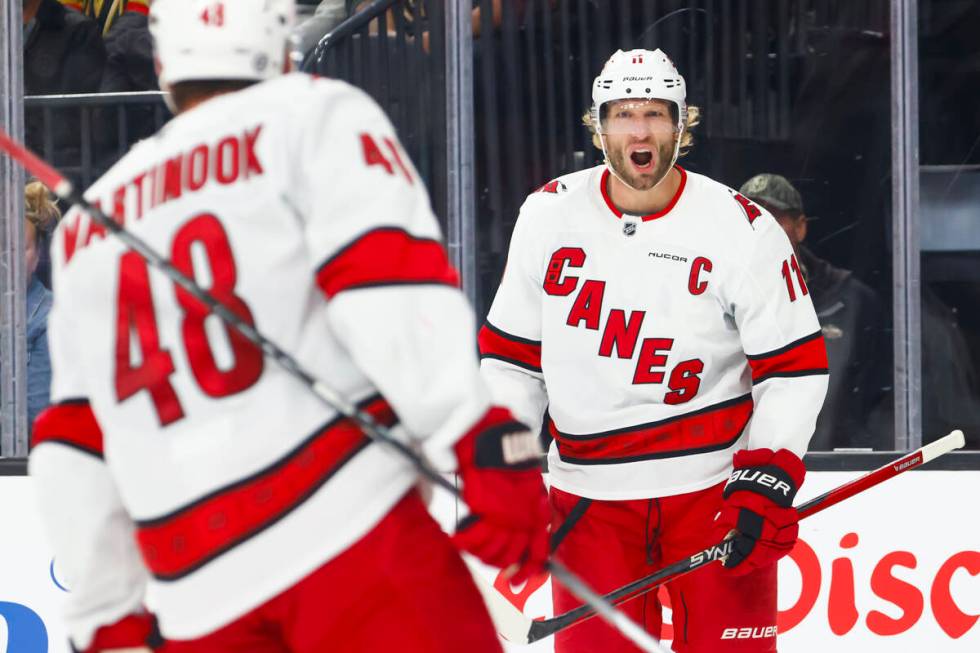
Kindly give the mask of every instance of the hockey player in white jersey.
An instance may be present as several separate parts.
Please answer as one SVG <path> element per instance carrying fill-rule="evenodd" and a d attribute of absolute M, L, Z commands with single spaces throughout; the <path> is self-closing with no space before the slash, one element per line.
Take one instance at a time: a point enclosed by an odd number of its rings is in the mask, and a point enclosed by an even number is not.
<path fill-rule="evenodd" d="M 790 551 L 797 537 L 797 516 L 791 504 L 804 476 L 803 456 L 827 388 L 827 359 L 820 328 L 791 245 L 774 218 L 735 191 L 675 164 L 680 150 L 690 142 L 688 127 L 696 114 L 686 106 L 685 81 L 662 50 L 616 51 L 594 82 L 590 123 L 606 164 L 555 179 L 527 198 L 514 229 L 505 273 L 480 336 L 482 370 L 496 398 L 532 427 L 540 424 L 547 405 L 552 443 L 549 459 L 556 556 L 600 591 L 610 591 L 736 532 L 735 551 L 725 562 L 683 577 L 667 586 L 672 603 L 673 650 L 689 652 L 776 651 L 776 560 Z M 593 620 L 557 634 L 558 653 L 637 650 L 603 623 Z M 662 608 L 653 593 L 623 605 L 625 611 L 659 637 Z M 558 583 L 553 589 L 556 613 L 573 609 L 579 602 Z"/>
<path fill-rule="evenodd" d="M 455 548 L 427 513 L 415 487 L 418 475 L 408 462 L 368 440 L 358 427 L 328 408 L 259 350 L 87 216 L 75 210 L 64 218 L 53 242 L 55 299 L 49 325 L 53 364 L 52 407 L 37 420 L 30 462 L 47 531 L 71 592 L 66 599 L 66 620 L 74 648 L 85 653 L 162 647 L 167 653 L 433 651 L 499 652 L 500 647 L 482 602 Z M 155 0 L 149 18 L 162 80 L 177 114 L 156 136 L 139 144 L 91 188 L 87 196 L 326 382 L 422 451 L 438 469 L 458 470 L 476 523 L 456 535 L 456 543 L 493 565 L 516 568 L 517 579 L 540 569 L 547 556 L 548 502 L 533 450 L 522 461 L 502 452 L 502 438 L 536 438 L 506 410 L 492 405 L 477 364 L 474 320 L 443 249 L 425 189 L 383 112 L 365 94 L 342 82 L 283 73 L 293 0 Z"/>

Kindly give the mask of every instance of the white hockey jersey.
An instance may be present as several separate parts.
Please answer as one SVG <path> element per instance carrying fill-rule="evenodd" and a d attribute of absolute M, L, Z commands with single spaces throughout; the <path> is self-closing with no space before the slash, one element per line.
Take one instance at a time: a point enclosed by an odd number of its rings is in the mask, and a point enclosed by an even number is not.
<path fill-rule="evenodd" d="M 640 217 L 621 214 L 607 195 L 608 170 L 602 165 L 555 179 L 527 198 L 514 229 L 505 273 L 479 338 L 483 372 L 496 399 L 526 423 L 539 426 L 547 406 L 553 440 L 549 455 L 550 480 L 557 488 L 594 499 L 623 500 L 688 493 L 723 481 L 730 471 L 734 451 L 745 448 L 786 448 L 803 456 L 826 392 L 828 367 L 821 331 L 789 240 L 772 216 L 726 186 L 678 167 L 682 182 L 674 198 L 661 213 Z"/>
<path fill-rule="evenodd" d="M 212 631 L 282 591 L 351 545 L 374 526 L 418 479 L 410 464 L 366 437 L 181 289 L 76 210 L 66 215 L 53 241 L 54 303 L 49 324 L 55 405 L 38 420 L 30 464 L 55 552 L 72 587 L 67 616 L 75 646 L 85 648 L 94 631 L 139 608 L 146 590 L 165 636 L 186 640 Z M 91 188 L 87 196 L 299 360 L 315 375 L 374 415 L 417 444 L 441 470 L 456 467 L 451 445 L 489 408 L 489 393 L 480 377 L 474 337 L 477 326 L 443 248 L 426 191 L 380 108 L 362 92 L 342 82 L 294 74 L 213 99 L 174 119 L 155 136 L 139 144 Z"/>

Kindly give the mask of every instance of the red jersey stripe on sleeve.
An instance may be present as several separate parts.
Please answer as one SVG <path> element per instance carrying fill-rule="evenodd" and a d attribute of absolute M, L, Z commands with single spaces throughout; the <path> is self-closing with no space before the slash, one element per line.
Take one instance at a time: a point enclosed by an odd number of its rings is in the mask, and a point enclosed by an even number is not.
<path fill-rule="evenodd" d="M 316 276 L 317 283 L 329 299 L 346 290 L 387 285 L 430 284 L 458 286 L 458 274 L 449 262 L 445 250 L 440 242 L 432 239 L 416 237 L 400 228 L 384 227 L 366 232 L 347 245 L 320 266 Z"/>
<path fill-rule="evenodd" d="M 60 402 L 45 409 L 35 420 L 32 435 L 32 448 L 44 443 L 57 443 L 69 446 L 99 458 L 103 458 L 103 434 L 87 400 L 79 399 Z"/>
<path fill-rule="evenodd" d="M 818 331 L 781 348 L 767 353 L 746 356 L 752 369 L 753 384 L 758 384 L 773 377 L 791 377 L 827 374 L 829 370 L 826 348 L 822 332 Z"/>
<path fill-rule="evenodd" d="M 542 371 L 541 364 L 541 342 L 525 339 L 507 333 L 486 322 L 478 334 L 478 344 L 481 358 L 492 358 L 504 361 L 525 369 L 539 373 Z"/>

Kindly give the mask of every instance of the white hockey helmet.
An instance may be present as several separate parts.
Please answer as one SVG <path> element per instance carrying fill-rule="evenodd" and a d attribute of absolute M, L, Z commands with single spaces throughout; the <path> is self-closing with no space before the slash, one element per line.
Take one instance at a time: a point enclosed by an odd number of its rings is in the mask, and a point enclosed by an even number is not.
<path fill-rule="evenodd" d="M 263 80 L 278 76 L 283 72 L 287 54 L 287 41 L 294 22 L 295 9 L 293 0 L 154 0 L 150 7 L 149 29 L 153 38 L 161 88 L 184 81 L 201 80 Z"/>
<path fill-rule="evenodd" d="M 594 80 L 592 91 L 592 119 L 595 129 L 602 133 L 601 117 L 603 105 L 611 101 L 627 99 L 657 99 L 672 102 L 677 108 L 676 115 L 678 132 L 682 131 L 686 122 L 687 110 L 685 81 L 667 55 L 661 49 L 653 50 L 636 49 L 628 51 L 617 50 L 607 61 L 599 75 Z"/>
<path fill-rule="evenodd" d="M 607 61 L 599 75 L 594 80 L 592 92 L 591 122 L 598 136 L 609 171 L 626 185 L 631 186 L 630 182 L 621 176 L 609 159 L 606 140 L 606 131 L 602 123 L 603 106 L 609 102 L 623 100 L 662 100 L 673 103 L 676 108 L 676 122 L 673 127 L 675 134 L 675 146 L 669 168 L 675 164 L 680 152 L 680 145 L 687 119 L 686 86 L 684 78 L 680 75 L 670 58 L 661 49 L 653 50 L 636 49 L 628 51 L 617 50 Z M 666 173 L 656 182 L 657 186 L 667 177 Z"/>

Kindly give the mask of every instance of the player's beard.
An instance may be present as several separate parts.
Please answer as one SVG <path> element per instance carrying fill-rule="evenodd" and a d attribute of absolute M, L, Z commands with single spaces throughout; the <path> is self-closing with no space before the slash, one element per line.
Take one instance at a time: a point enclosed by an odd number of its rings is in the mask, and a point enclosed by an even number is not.
<path fill-rule="evenodd" d="M 657 163 L 651 172 L 635 174 L 626 153 L 627 147 L 631 144 L 626 144 L 609 153 L 607 157 L 610 165 L 620 179 L 635 190 L 644 191 L 652 189 L 665 178 L 671 167 L 674 159 L 674 152 L 677 145 L 676 140 L 655 146 L 657 154 Z"/>

